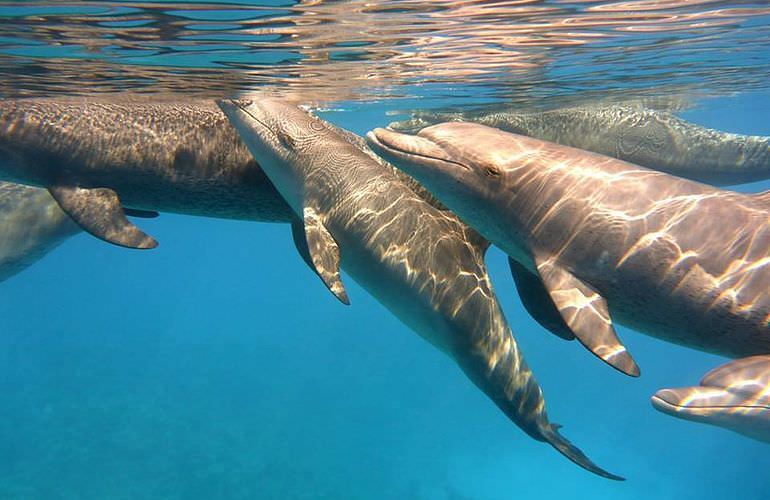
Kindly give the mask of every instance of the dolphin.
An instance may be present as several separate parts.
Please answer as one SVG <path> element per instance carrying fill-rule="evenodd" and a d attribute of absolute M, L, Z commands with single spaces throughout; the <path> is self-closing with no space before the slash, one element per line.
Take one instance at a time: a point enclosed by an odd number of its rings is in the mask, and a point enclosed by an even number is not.
<path fill-rule="evenodd" d="M 613 321 L 665 340 L 709 352 L 737 358 L 770 353 L 770 293 L 767 288 L 770 277 L 770 192 L 753 195 L 731 192 L 589 152 L 499 130 L 473 123 L 453 122 L 427 127 L 414 136 L 378 128 L 368 134 L 369 142 L 424 185 L 461 218 L 509 255 L 516 280 L 524 302 L 551 298 L 547 305 L 528 309 L 542 325 L 555 325 L 551 331 L 562 336 L 574 335 L 592 352 L 622 372 L 638 375 L 638 367 L 615 333 Z"/>
<path fill-rule="evenodd" d="M 699 386 L 660 390 L 652 398 L 652 405 L 662 412 L 676 417 L 722 427 L 770 444 L 770 356 L 765 355 L 739 359 L 721 366 L 707 373 L 701 381 Z"/>
<path fill-rule="evenodd" d="M 505 131 L 591 151 L 682 177 L 714 185 L 731 185 L 770 179 L 770 137 L 733 134 L 703 127 L 686 121 L 667 111 L 651 109 L 638 104 L 593 104 L 533 112 L 511 111 L 431 112 L 416 112 L 411 119 L 389 124 L 392 130 L 413 132 L 430 125 L 452 121 L 475 122 Z"/>
<path fill-rule="evenodd" d="M 118 97 L 111 96 L 98 98 L 75 97 L 67 98 L 0 100 L 0 180 L 46 188 L 62 209 L 82 229 L 108 242 L 132 248 L 153 248 L 158 243 L 127 220 L 126 215 L 150 217 L 161 211 L 204 216 L 274 222 L 290 222 L 292 213 L 253 158 L 223 114 L 212 101 L 158 97 L 151 99 L 139 96 Z"/>
<path fill-rule="evenodd" d="M 0 182 L 0 281 L 6 280 L 29 266 L 70 237 L 80 232 L 79 227 L 60 209 L 58 205 L 45 189 L 36 188 L 9 183 Z"/>
<path fill-rule="evenodd" d="M 337 128 L 284 100 L 219 100 L 220 107 L 236 127 L 247 146 L 301 222 L 293 226 L 298 251 L 336 297 L 347 304 L 348 299 L 340 272 L 341 268 L 415 332 L 453 359 L 471 380 L 514 422 L 532 437 L 548 443 L 577 464 L 605 478 L 622 479 L 600 468 L 559 433 L 558 426 L 549 422 L 542 392 L 523 358 L 498 303 L 487 274 L 483 258 L 488 244 L 450 212 L 433 206 L 410 188 L 415 182 L 366 151 L 360 138 Z"/>

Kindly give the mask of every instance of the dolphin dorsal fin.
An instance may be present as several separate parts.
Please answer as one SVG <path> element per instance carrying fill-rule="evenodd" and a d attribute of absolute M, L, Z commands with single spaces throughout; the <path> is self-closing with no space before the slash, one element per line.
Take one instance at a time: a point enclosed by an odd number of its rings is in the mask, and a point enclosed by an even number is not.
<path fill-rule="evenodd" d="M 292 232 L 295 244 L 300 255 L 307 264 L 321 279 L 334 296 L 348 306 L 350 302 L 340 276 L 340 251 L 336 242 L 325 226 L 317 212 L 312 207 L 305 207 L 303 211 L 304 217 L 303 222 L 297 219 L 292 222 Z"/>
<path fill-rule="evenodd" d="M 640 371 L 637 365 L 617 336 L 610 317 L 606 300 L 596 291 L 558 263 L 554 257 L 535 254 L 534 259 L 537 270 L 550 297 L 566 324 L 578 340 L 595 355 L 621 372 L 633 376 L 638 376 Z"/>
<path fill-rule="evenodd" d="M 117 194 L 113 190 L 106 188 L 83 188 L 71 186 L 52 186 L 47 189 L 64 212 L 68 215 L 85 231 L 105 241 L 124 247 L 139 249 L 149 249 L 157 247 L 157 242 L 138 228 L 127 219 Z"/>

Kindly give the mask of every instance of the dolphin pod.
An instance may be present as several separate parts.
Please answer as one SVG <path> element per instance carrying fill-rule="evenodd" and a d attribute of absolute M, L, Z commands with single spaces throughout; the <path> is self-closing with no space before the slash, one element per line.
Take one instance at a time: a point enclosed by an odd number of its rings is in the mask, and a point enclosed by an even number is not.
<path fill-rule="evenodd" d="M 26 99 L 0 101 L 0 178 L 47 188 L 43 189 L 0 183 L 0 280 L 16 273 L 79 229 L 57 206 L 61 205 L 84 230 L 113 243 L 142 248 L 154 247 L 154 240 L 128 222 L 124 215 L 151 216 L 157 211 L 274 222 L 289 222 L 296 218 L 223 114 L 212 102 L 171 99 L 120 98 L 96 99 L 87 98 Z M 541 283 L 540 275 L 513 258 L 510 265 L 525 306 L 542 325 L 564 338 L 578 338 L 590 349 L 626 373 L 638 375 L 638 368 L 609 328 L 599 328 L 600 335 L 585 335 L 597 318 L 609 320 L 609 311 L 566 321 Z M 569 120 L 583 121 L 588 136 L 601 136 L 596 129 L 606 125 L 606 141 L 617 141 L 617 151 L 629 152 L 627 137 L 645 136 L 646 120 L 629 120 L 629 111 L 619 110 L 613 113 L 595 107 L 578 113 L 575 109 L 536 120 L 536 114 L 527 114 L 530 134 L 537 122 L 543 133 L 563 122 L 562 136 L 582 136 L 570 131 Z M 761 163 L 722 162 L 718 169 L 708 163 L 691 165 L 691 177 L 713 182 L 735 183 L 765 177 Z M 292 225 L 303 257 L 343 302 L 347 300 L 339 274 L 323 272 L 326 261 L 315 261 L 301 243 L 326 241 L 322 230 L 314 241 L 306 223 Z M 732 137 L 733 143 L 758 144 L 766 138 L 747 138 L 701 128 L 679 120 L 680 143 L 711 134 L 717 147 L 731 143 L 722 139 Z M 679 409 L 671 414 L 685 418 L 695 408 L 686 397 L 676 399 L 676 390 L 662 390 L 652 400 L 656 408 L 666 411 L 666 404 Z M 741 422 L 735 418 L 722 425 L 739 430 L 768 417 L 766 411 L 745 412 L 735 398 L 731 414 L 750 415 Z M 396 171 L 395 176 L 425 201 L 439 209 L 443 207 L 411 179 Z M 387 166 L 362 145 L 359 137 L 336 128 L 336 134 L 376 162 Z M 561 451 L 579 462 L 584 456 L 564 439 Z M 473 378 L 473 370 L 462 368 L 494 400 L 493 390 Z M 482 246 L 466 227 L 469 242 L 483 255 Z M 510 417 L 510 401 L 495 401 Z M 670 171 L 686 166 L 679 157 Z M 702 419 L 715 424 L 717 411 Z M 713 157 L 731 157 L 713 149 Z M 612 119 L 624 125 L 612 127 Z"/>
<path fill-rule="evenodd" d="M 650 109 L 640 105 L 616 104 L 594 104 L 534 112 L 509 111 L 448 113 L 423 111 L 415 113 L 411 119 L 392 123 L 388 127 L 396 131 L 413 132 L 430 125 L 453 121 L 475 122 L 509 132 L 611 156 L 628 162 L 714 185 L 731 185 L 767 179 L 770 175 L 770 137 L 739 135 L 706 128 L 686 121 L 669 112 Z"/>
<path fill-rule="evenodd" d="M 4 102 L 0 112 L 0 178 L 47 188 L 57 203 L 83 229 L 110 243 L 137 248 L 151 248 L 155 241 L 128 221 L 126 215 L 152 216 L 157 211 L 288 223 L 296 218 L 220 110 L 213 103 L 170 100 L 155 101 L 121 100 L 58 99 Z M 487 243 L 448 212 L 430 205 L 434 200 L 410 178 L 388 166 L 367 149 L 362 139 L 324 123 L 335 140 L 315 148 L 322 154 L 339 146 L 387 181 L 371 184 L 384 202 L 397 204 L 389 208 L 401 214 L 402 231 L 395 229 L 388 218 L 370 219 L 365 208 L 354 222 L 372 238 L 364 245 L 379 243 L 382 255 L 365 246 L 361 254 L 401 271 L 395 280 L 363 279 L 375 295 L 391 297 L 387 302 L 407 325 L 419 325 L 422 332 L 442 331 L 457 338 L 428 337 L 442 346 L 504 411 L 536 439 L 545 440 L 582 466 L 605 477 L 620 479 L 596 466 L 548 422 L 540 389 L 521 357 L 489 283 L 482 257 Z M 334 264 L 334 251 L 318 253 L 317 249 L 329 248 L 328 231 L 323 230 L 324 215 L 302 212 L 302 223 L 293 222 L 294 236 L 301 254 L 343 302 L 347 300 Z M 431 223 L 435 243 L 431 251 L 409 249 L 416 224 Z M 418 271 L 423 267 L 439 273 L 442 267 L 431 262 L 439 253 L 450 274 L 434 283 L 438 275 Z M 348 263 L 345 250 L 363 244 L 356 240 L 342 246 L 343 263 Z M 382 247 L 392 243 L 391 237 L 403 239 L 401 247 Z M 430 309 L 433 299 L 443 307 L 439 310 Z M 472 272 L 466 276 L 454 273 L 466 268 Z M 416 289 L 413 280 L 419 277 L 423 288 Z M 398 209 L 405 202 L 415 210 Z M 403 300 L 414 296 L 416 305 Z M 448 294 L 454 289 L 468 294 Z M 424 239 L 412 246 L 421 248 Z M 370 273 L 376 266 L 364 266 Z M 453 262 L 459 255 L 463 264 Z M 339 186 L 346 184 L 341 176 Z"/>
<path fill-rule="evenodd" d="M 221 111 L 211 101 L 182 99 L 173 96 L 106 96 L 0 100 L 0 178 L 56 189 L 56 182 L 35 181 L 31 173 L 49 170 L 49 175 L 62 165 L 76 172 L 92 171 L 92 184 L 100 174 L 112 180 L 136 171 L 156 170 L 155 175 L 165 176 L 164 187 L 151 185 L 148 178 L 135 198 L 138 205 L 154 206 L 155 210 L 271 222 L 290 222 L 291 211 L 252 159 Z M 534 113 L 441 113 L 419 112 L 410 120 L 391 124 L 405 130 L 447 120 L 474 120 L 496 127 L 611 155 L 646 151 L 651 159 L 647 166 L 708 182 L 736 183 L 768 177 L 770 166 L 758 160 L 767 138 L 741 136 L 710 130 L 685 122 L 670 114 L 632 106 L 591 105 Z M 4 237 L 6 259 L 0 281 L 21 270 L 63 240 L 42 231 L 34 237 L 17 235 Z M 191 175 L 204 184 L 209 174 L 221 188 L 223 171 L 230 171 L 231 182 L 237 184 L 237 172 L 252 172 L 237 189 L 214 198 L 189 192 L 185 201 L 176 196 L 160 200 L 149 194 L 166 188 L 191 183 Z M 664 152 L 672 150 L 672 141 L 696 160 L 682 163 Z M 733 154 L 741 144 L 754 146 L 753 164 Z M 5 191 L 4 210 L 8 212 L 20 198 Z M 41 190 L 30 198 L 43 205 L 52 202 Z M 709 154 L 700 154 L 692 144 L 711 144 Z M 632 155 L 624 158 L 642 165 L 641 157 Z M 53 219 L 44 217 L 31 225 L 50 223 Z M 534 300 L 527 307 L 541 308 L 542 301 Z M 88 230 L 88 216 L 78 222 Z M 667 129 L 668 133 L 653 134 L 653 130 Z M 120 191 L 119 200 L 132 194 Z M 14 264 L 26 258 L 24 267 Z M 636 138 L 637 146 L 630 146 L 632 138 Z M 654 151 L 649 144 L 660 144 Z M 723 165 L 715 169 L 714 160 Z M 45 213 L 55 214 L 54 207 Z M 12 160 L 16 167 L 8 168 Z M 32 241 L 38 245 L 25 246 Z"/>
<path fill-rule="evenodd" d="M 507 254 L 522 297 L 550 298 L 550 304 L 528 309 L 541 324 L 563 337 L 575 337 L 597 356 L 624 373 L 638 374 L 638 368 L 614 331 L 613 320 L 664 340 L 736 358 L 770 354 L 770 293 L 766 287 L 770 279 L 770 193 L 747 195 L 719 189 L 593 153 L 467 122 L 451 122 L 427 127 L 414 136 L 378 128 L 368 134 L 369 141 L 387 157 L 426 186 L 445 205 Z M 662 392 L 655 399 L 657 409 L 665 402 L 676 404 L 675 392 Z M 766 410 L 752 414 L 762 425 L 769 415 Z M 681 415 L 696 413 L 692 405 L 684 403 Z"/>
<path fill-rule="evenodd" d="M 410 189 L 404 175 L 371 155 L 345 133 L 291 104 L 275 100 L 223 101 L 219 103 L 257 160 L 301 222 L 295 225 L 295 241 L 301 255 L 335 296 L 345 303 L 349 302 L 340 274 L 340 267 L 414 331 L 454 360 L 471 380 L 514 422 L 534 439 L 547 442 L 577 464 L 606 478 L 622 479 L 599 468 L 559 433 L 558 426 L 549 422 L 541 389 L 522 357 L 498 303 L 487 274 L 483 256 L 489 245 L 448 211 L 434 207 Z"/>

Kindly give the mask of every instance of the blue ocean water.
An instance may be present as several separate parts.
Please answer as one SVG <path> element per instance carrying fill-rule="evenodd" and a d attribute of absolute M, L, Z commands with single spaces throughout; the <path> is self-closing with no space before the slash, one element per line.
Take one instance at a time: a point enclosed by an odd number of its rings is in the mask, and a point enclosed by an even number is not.
<path fill-rule="evenodd" d="M 563 432 L 600 465 L 629 479 L 621 483 L 604 480 L 577 467 L 545 444 L 533 441 L 517 428 L 444 356 L 410 331 L 347 276 L 346 283 L 352 304 L 347 308 L 334 299 L 296 254 L 288 226 L 164 214 L 156 220 L 141 220 L 142 227 L 162 243 L 152 252 L 131 251 L 106 244 L 81 233 L 36 264 L 0 286 L 0 498 L 39 499 L 229 498 L 431 499 L 586 498 L 599 499 L 768 498 L 770 447 L 718 428 L 677 420 L 654 411 L 648 399 L 658 388 L 690 385 L 725 360 L 620 328 L 618 332 L 642 368 L 642 378 L 630 380 L 604 365 L 579 346 L 554 337 L 531 320 L 520 304 L 502 252 L 492 248 L 487 259 L 495 288 L 516 337 L 545 392 L 551 419 L 564 425 Z M 770 135 L 770 91 L 750 86 L 714 93 L 679 115 L 701 125 L 742 134 Z M 397 111 L 434 103 L 429 84 L 397 99 L 338 101 L 319 115 L 358 134 L 398 118 Z M 457 104 L 483 101 L 474 92 L 458 91 Z M 444 87 L 440 104 L 453 103 L 451 87 Z M 740 188 L 752 191 L 770 189 L 767 182 Z M 41 89 L 16 87 L 19 94 Z"/>

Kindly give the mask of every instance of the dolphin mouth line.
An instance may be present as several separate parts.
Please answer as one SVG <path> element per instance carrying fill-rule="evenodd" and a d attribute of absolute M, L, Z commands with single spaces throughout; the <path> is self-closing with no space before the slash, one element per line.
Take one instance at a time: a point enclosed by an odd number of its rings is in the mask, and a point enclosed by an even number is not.
<path fill-rule="evenodd" d="M 455 165 L 460 167 L 467 171 L 472 171 L 472 169 L 464 164 L 453 160 L 431 156 L 427 154 L 422 154 L 417 152 L 404 150 L 389 144 L 385 144 L 374 134 L 372 134 L 379 145 L 384 148 L 393 152 L 401 154 L 405 156 L 441 162 L 448 164 Z"/>
<path fill-rule="evenodd" d="M 712 409 L 765 409 L 770 410 L 770 405 L 720 405 L 698 406 L 691 406 L 672 403 L 657 396 L 652 396 L 652 401 L 657 402 L 663 406 L 673 409 L 705 410 Z"/>
<path fill-rule="evenodd" d="M 236 100 L 231 100 L 230 102 L 256 122 L 264 129 L 276 139 L 280 141 L 280 139 L 276 133 L 264 122 L 256 116 L 249 111 L 243 104 Z"/>

